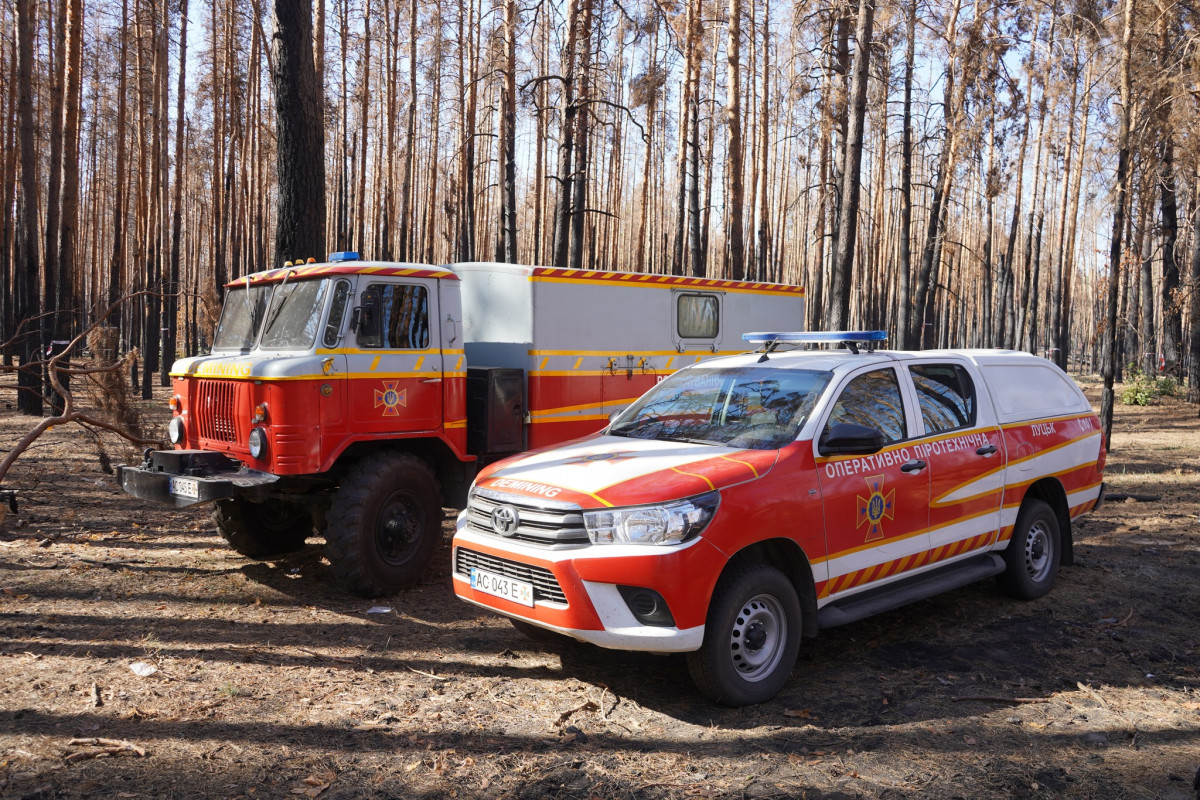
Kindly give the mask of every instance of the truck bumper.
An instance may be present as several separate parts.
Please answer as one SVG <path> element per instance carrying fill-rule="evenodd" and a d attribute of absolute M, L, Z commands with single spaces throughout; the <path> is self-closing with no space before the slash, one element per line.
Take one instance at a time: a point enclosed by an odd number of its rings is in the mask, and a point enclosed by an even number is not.
<path fill-rule="evenodd" d="M 219 453 L 197 450 L 166 450 L 162 451 L 148 451 L 142 466 L 117 466 L 117 480 L 123 490 L 132 496 L 179 507 L 184 507 L 226 498 L 264 496 L 271 485 L 279 480 L 279 476 L 250 469 L 236 460 Z"/>

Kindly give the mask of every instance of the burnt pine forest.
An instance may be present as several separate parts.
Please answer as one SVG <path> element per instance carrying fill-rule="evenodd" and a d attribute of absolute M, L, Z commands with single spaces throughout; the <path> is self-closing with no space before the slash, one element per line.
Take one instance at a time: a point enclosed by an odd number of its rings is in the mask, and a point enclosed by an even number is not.
<path fill-rule="evenodd" d="M 436 263 L 479 260 L 799 283 L 808 288 L 808 328 L 886 328 L 893 347 L 1017 347 L 1105 377 L 1105 422 L 1111 424 L 1112 382 L 1139 372 L 1171 375 L 1195 395 L 1200 379 L 1200 11 L 1193 0 L 552 0 L 52 0 L 0 0 L 0 318 L 4 368 L 20 373 L 19 408 L 37 416 L 62 401 L 45 375 L 46 359 L 92 325 L 109 331 L 111 357 L 137 351 L 131 378 L 146 397 L 176 357 L 206 348 L 227 281 L 283 262 L 352 249 L 367 258 Z"/>

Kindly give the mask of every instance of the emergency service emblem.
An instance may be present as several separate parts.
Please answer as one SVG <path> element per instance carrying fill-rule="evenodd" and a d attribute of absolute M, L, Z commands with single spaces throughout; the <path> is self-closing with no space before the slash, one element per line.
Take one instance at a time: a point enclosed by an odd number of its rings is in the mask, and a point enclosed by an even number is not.
<path fill-rule="evenodd" d="M 399 415 L 399 406 L 406 406 L 406 389 L 397 389 L 398 380 L 384 380 L 382 389 L 374 389 L 374 408 L 385 407 L 382 413 L 384 417 Z"/>
<path fill-rule="evenodd" d="M 857 496 L 857 527 L 869 525 L 864 542 L 870 542 L 884 538 L 882 523 L 884 519 L 894 519 L 894 504 L 895 488 L 883 494 L 885 475 L 865 477 L 869 492 L 869 497 Z"/>

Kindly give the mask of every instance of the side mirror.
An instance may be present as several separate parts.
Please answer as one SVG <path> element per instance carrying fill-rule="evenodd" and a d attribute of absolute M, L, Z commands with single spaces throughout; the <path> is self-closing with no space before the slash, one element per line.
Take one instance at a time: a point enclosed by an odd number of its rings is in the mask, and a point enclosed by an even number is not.
<path fill-rule="evenodd" d="M 819 444 L 819 450 L 822 455 L 865 455 L 877 452 L 885 446 L 887 442 L 882 432 L 876 429 L 861 425 L 846 423 L 839 423 L 834 425 L 823 435 Z"/>
<path fill-rule="evenodd" d="M 351 330 L 356 333 L 357 342 L 360 347 L 378 347 L 382 345 L 379 322 L 381 301 L 381 295 L 377 286 L 371 286 L 366 289 L 362 296 L 361 304 L 354 309 L 351 325 Z"/>

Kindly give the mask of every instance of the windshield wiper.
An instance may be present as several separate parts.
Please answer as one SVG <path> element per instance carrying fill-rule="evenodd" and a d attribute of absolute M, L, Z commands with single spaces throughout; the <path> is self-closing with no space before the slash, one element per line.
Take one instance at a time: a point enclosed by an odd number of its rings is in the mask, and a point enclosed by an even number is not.
<path fill-rule="evenodd" d="M 723 447 L 727 446 L 726 443 L 706 439 L 679 437 L 671 437 L 666 440 L 681 442 Z"/>
<path fill-rule="evenodd" d="M 273 296 L 279 299 L 278 305 L 272 305 L 269 318 L 262 329 L 263 332 L 269 331 L 278 317 L 290 296 L 283 293 L 289 278 L 295 273 L 295 270 L 289 270 L 284 276 L 279 286 Z"/>

